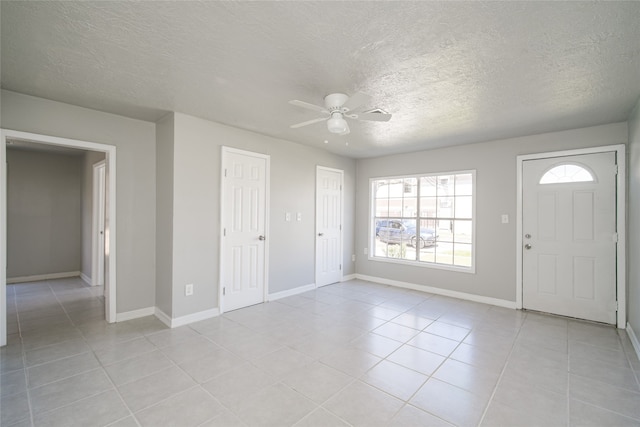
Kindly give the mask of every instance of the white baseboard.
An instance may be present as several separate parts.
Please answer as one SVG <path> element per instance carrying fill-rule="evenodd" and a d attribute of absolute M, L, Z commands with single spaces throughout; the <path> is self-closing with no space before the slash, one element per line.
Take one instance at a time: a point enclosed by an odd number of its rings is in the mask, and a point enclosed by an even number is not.
<path fill-rule="evenodd" d="M 354 280 L 358 277 L 357 276 L 354 272 L 354 274 L 347 275 L 342 278 L 341 282 L 345 282 L 347 281 Z"/>
<path fill-rule="evenodd" d="M 69 272 L 54 273 L 37 275 L 15 277 L 6 279 L 6 283 L 9 284 L 21 283 L 39 281 L 57 279 L 64 278 L 77 277 L 81 275 L 80 271 L 73 271 Z"/>
<path fill-rule="evenodd" d="M 139 309 L 121 313 L 116 313 L 116 322 L 121 322 L 125 321 L 153 315 L 155 314 L 155 307 L 146 307 L 148 308 Z"/>
<path fill-rule="evenodd" d="M 171 324 L 172 320 L 170 316 L 169 316 L 156 306 L 154 309 L 154 315 L 163 323 L 168 327 L 171 328 Z"/>
<path fill-rule="evenodd" d="M 273 301 L 291 296 L 297 295 L 306 292 L 316 289 L 316 284 L 309 284 L 305 285 L 291 289 L 274 293 L 268 295 L 267 301 Z"/>
<path fill-rule="evenodd" d="M 82 272 L 80 272 L 80 277 L 87 285 L 92 286 L 93 286 L 91 277 L 88 276 Z"/>
<path fill-rule="evenodd" d="M 640 343 L 634 331 L 629 323 L 627 323 L 626 328 L 626 330 L 632 344 L 638 358 L 640 359 Z"/>
<path fill-rule="evenodd" d="M 476 302 L 512 309 L 516 309 L 516 302 L 461 292 L 428 286 L 393 280 L 371 276 L 356 274 L 357 279 L 393 286 L 420 291 Z"/>
<path fill-rule="evenodd" d="M 181 326 L 219 316 L 220 312 L 218 308 L 211 309 L 199 312 L 184 316 L 173 318 L 169 316 L 157 307 L 155 307 L 154 312 L 155 316 L 166 325 L 171 328 L 175 328 Z"/>

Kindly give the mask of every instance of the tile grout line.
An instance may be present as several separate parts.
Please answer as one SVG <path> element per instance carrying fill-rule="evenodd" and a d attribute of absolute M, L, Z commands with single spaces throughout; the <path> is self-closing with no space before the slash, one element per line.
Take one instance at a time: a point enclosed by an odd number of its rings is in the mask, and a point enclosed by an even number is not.
<path fill-rule="evenodd" d="M 495 396 L 500 385 L 504 380 L 505 373 L 508 367 L 513 366 L 514 361 L 518 360 L 513 358 L 515 357 L 519 339 L 525 337 L 525 331 L 522 326 L 525 325 L 527 319 L 529 319 L 528 315 L 526 314 L 520 320 L 517 331 L 509 349 L 508 353 L 503 363 L 495 385 L 489 397 L 486 405 L 483 411 L 479 422 L 484 422 L 492 403 L 494 403 Z M 399 410 L 394 413 L 390 420 L 393 420 L 402 409 L 406 407 L 415 407 L 408 402 L 415 396 L 415 393 L 406 400 L 397 397 L 381 389 L 374 385 L 366 383 L 364 379 L 362 379 L 366 372 L 365 373 L 357 377 L 348 374 L 351 379 L 345 386 L 332 394 L 322 403 L 318 404 L 301 393 L 292 387 L 283 382 L 283 379 L 279 379 L 275 384 L 282 384 L 286 387 L 293 390 L 304 397 L 307 400 L 313 402 L 316 408 L 308 413 L 295 423 L 299 423 L 318 410 L 318 408 L 322 408 L 347 423 L 347 421 L 332 412 L 327 410 L 324 405 L 345 389 L 357 381 L 360 381 L 364 384 L 382 392 L 383 393 L 403 402 Z M 199 387 L 214 399 L 219 402 L 220 401 L 201 385 L 202 384 L 197 381 L 180 366 L 173 359 L 169 358 L 171 364 L 179 369 L 189 377 L 194 380 L 195 384 L 183 390 L 173 394 L 153 404 L 148 406 L 142 410 L 159 405 L 163 402 L 165 402 L 171 398 Z M 444 357 L 442 363 L 438 365 L 430 375 L 426 376 L 427 378 L 423 384 L 417 389 L 420 390 L 424 385 L 443 364 L 450 360 L 458 360 L 452 358 L 452 354 L 458 349 L 469 334 L 473 332 L 473 326 L 463 340 L 456 340 L 458 342 L 454 349 L 450 352 L 448 356 Z M 135 325 L 135 329 L 132 331 L 142 332 L 141 336 L 128 339 L 121 342 L 126 342 L 137 339 L 144 338 L 146 339 L 154 333 L 159 333 L 162 331 L 155 331 L 148 335 L 144 332 L 147 328 L 143 325 Z M 567 400 L 567 425 L 571 422 L 570 416 L 571 414 L 569 401 L 571 400 L 570 387 L 571 383 L 570 374 L 566 380 L 567 392 L 566 396 Z M 123 403 L 129 410 L 129 415 L 120 419 L 122 420 L 132 416 L 134 421 L 139 424 L 137 418 L 120 395 L 118 388 L 111 380 L 108 374 L 106 374 L 112 385 Z M 356 340 L 361 337 L 371 333 L 377 335 L 373 332 L 371 332 L 377 328 L 370 329 L 372 328 L 362 327 L 361 329 L 366 330 L 363 334 L 357 337 L 349 339 L 346 343 L 340 344 L 340 348 L 348 347 Z M 388 361 L 395 364 L 395 362 L 388 360 L 388 359 L 397 349 L 383 357 L 378 356 L 366 350 L 362 349 L 362 351 L 380 358 L 380 360 L 367 370 L 372 369 L 379 365 L 383 361 Z M 570 347 L 571 341 L 568 335 L 566 343 L 567 347 L 567 370 L 570 371 L 571 364 L 570 359 L 572 354 Z M 28 369 L 26 365 L 26 351 L 23 346 L 20 353 L 22 358 L 24 368 L 25 380 L 26 382 L 28 379 Z M 218 346 L 226 351 L 230 351 L 225 347 L 220 345 L 215 341 L 197 330 L 190 328 L 206 340 Z M 86 397 L 69 404 L 58 407 L 44 413 L 48 413 L 73 404 L 86 399 Z M 632 417 L 626 416 L 607 408 L 600 408 L 607 412 L 633 419 Z M 270 328 L 263 328 L 260 333 L 269 335 L 275 330 Z M 378 327 L 393 323 L 393 319 L 398 318 L 397 317 L 387 320 L 379 319 L 385 322 L 377 326 Z M 33 409 L 29 400 L 29 408 L 32 426 L 34 423 Z M 245 326 L 247 323 L 238 322 L 234 320 L 226 319 L 244 327 L 247 327 L 253 331 L 256 331 L 251 327 Z M 271 311 L 268 313 L 255 313 L 257 318 L 262 315 L 271 317 Z M 80 332 L 80 338 L 86 343 L 88 343 L 85 333 Z M 158 351 L 166 357 L 163 349 L 155 347 L 155 343 L 154 345 L 155 349 L 150 351 Z M 148 354 L 150 352 L 145 352 L 140 354 L 126 358 L 125 360 L 129 360 L 144 354 Z M 349 320 L 349 324 L 353 323 L 357 320 L 355 313 Z M 255 360 L 246 360 L 250 365 L 262 370 L 254 364 Z M 314 356 L 313 360 L 325 366 L 329 366 L 320 361 L 320 359 Z M 286 343 L 283 348 L 287 348 L 298 351 L 291 346 L 293 345 Z M 106 371 L 104 364 L 98 359 L 98 362 L 103 371 Z M 234 415 L 235 413 L 229 408 L 220 402 L 222 408 L 229 409 Z M 633 370 L 636 382 L 638 381 L 638 372 L 634 371 Z M 627 363 L 630 363 L 629 356 L 630 355 L 625 352 Z M 401 347 L 404 345 L 408 345 L 407 343 L 398 341 Z M 421 330 L 415 330 L 420 332 L 418 333 L 424 332 L 428 325 Z M 402 314 L 406 313 L 412 309 L 410 308 L 400 313 Z M 206 423 L 214 419 L 220 415 L 219 414 L 204 423 Z M 281 324 L 275 325 L 274 323 L 273 328 L 281 327 Z M 57 360 L 65 359 L 69 357 L 73 357 L 75 355 L 71 355 Z M 420 410 L 433 415 L 430 412 L 420 408 Z M 289 307 L 295 310 L 299 310 L 299 307 Z M 54 293 L 58 302 L 59 302 L 58 295 Z M 464 361 L 459 362 L 474 366 Z M 453 326 L 463 327 L 455 324 L 449 324 Z M 584 402 L 590 405 L 600 407 L 587 402 Z M 297 315 L 298 313 L 294 312 L 288 313 Z M 19 322 L 18 324 L 18 330 L 21 330 Z M 106 390 L 97 394 L 109 392 Z M 438 319 L 434 319 L 432 323 L 439 320 Z M 306 355 L 311 356 L 304 352 L 300 352 Z M 14 298 L 14 304 L 18 303 Z M 464 389 L 460 387 L 453 385 L 454 387 Z M 620 342 L 620 335 L 618 338 L 618 342 Z M 290 316 L 293 319 L 297 316 Z M 382 335 L 379 337 L 388 338 Z M 117 423 L 119 420 L 110 423 Z M 402 327 L 406 325 L 398 324 Z M 406 368 L 413 371 L 411 368 L 405 367 Z M 95 357 L 95 351 L 92 351 Z M 621 386 L 615 385 L 616 388 Z M 380 304 L 384 304 L 383 300 Z M 418 304 L 411 308 L 415 308 Z M 567 324 L 569 328 L 571 324 Z M 71 323 L 76 326 L 74 322 Z M 429 351 L 427 350 L 421 349 L 424 351 Z M 574 348 L 574 355 L 576 350 Z M 245 319 L 243 316 L 241 319 Z M 273 322 L 269 322 L 270 325 Z M 447 322 L 441 322 L 448 324 Z M 127 333 L 127 330 L 123 331 Z M 442 338 L 448 338 L 447 336 Z M 113 363 L 119 363 L 119 361 Z M 110 367 L 111 365 L 105 365 Z M 339 370 L 337 371 L 341 372 L 343 371 Z M 79 375 L 78 373 L 73 375 Z M 582 400 L 578 399 L 576 400 L 580 401 Z M 359 324 L 356 326 L 360 327 Z M 160 370 L 155 373 L 162 371 Z M 331 367 L 333 369 L 337 369 L 332 367 Z M 230 352 L 234 354 L 236 353 Z M 270 352 L 266 354 L 272 353 Z M 40 364 L 36 366 L 42 365 Z M 26 421 L 25 417 L 24 421 Z"/>
<path fill-rule="evenodd" d="M 28 374 L 26 358 L 26 352 L 22 337 L 22 334 L 20 322 L 20 313 L 15 295 L 15 288 L 14 290 L 14 304 L 16 311 L 16 315 L 18 323 L 18 333 L 20 337 L 21 349 L 21 353 L 24 373 L 25 383 L 25 391 L 27 399 L 27 403 L 29 411 L 29 419 L 31 426 L 34 426 L 34 417 L 30 394 L 28 384 Z"/>
<path fill-rule="evenodd" d="M 119 391 L 106 371 L 103 364 L 97 356 L 94 349 L 87 340 L 84 334 L 73 321 L 60 301 L 57 295 L 53 292 L 56 299 L 71 322 L 74 327 L 78 330 L 82 339 L 88 347 L 99 365 L 99 368 L 112 386 L 114 390 L 125 407 L 129 412 L 130 416 L 132 416 L 134 420 L 140 426 L 131 409 L 126 403 L 122 397 Z M 88 397 L 92 397 L 108 391 L 110 390 L 106 390 L 102 392 Z M 78 402 L 85 399 L 81 399 L 73 402 L 68 405 L 70 405 Z M 92 298 L 98 298 L 94 297 L 92 294 Z"/>
<path fill-rule="evenodd" d="M 522 327 L 529 315 L 523 311 L 524 317 L 520 323 L 517 334 L 514 339 L 508 354 L 502 367 L 500 374 L 496 383 L 493 389 L 485 407 L 478 423 L 478 426 L 482 424 L 491 405 L 502 380 L 505 372 L 511 361 L 511 358 L 517 342 L 522 330 Z"/>
<path fill-rule="evenodd" d="M 638 418 L 632 417 L 613 410 L 596 404 L 592 402 L 588 402 L 580 399 L 575 399 L 587 405 L 592 406 L 613 414 L 627 418 L 636 421 L 640 421 L 640 417 Z M 635 391 L 614 384 L 610 384 L 600 380 L 592 378 L 577 374 L 574 375 L 591 381 L 600 382 L 615 388 L 622 389 L 626 391 L 640 394 L 640 388 Z M 638 375 L 632 367 L 627 353 L 625 350 L 620 337 L 616 334 L 619 342 L 628 364 L 629 364 L 636 380 L 640 383 L 638 379 Z M 570 364 L 568 370 L 569 372 L 569 386 L 571 383 Z M 569 365 L 571 359 L 569 357 Z M 593 346 L 597 348 L 599 346 Z M 587 343 L 587 345 L 592 345 Z M 570 396 L 569 399 L 570 402 Z"/>
<path fill-rule="evenodd" d="M 160 351 L 160 353 L 169 360 L 171 366 L 159 370 L 140 378 L 121 385 L 131 384 L 135 382 L 151 376 L 173 367 L 177 369 L 193 381 L 194 385 L 178 392 L 173 393 L 154 403 L 140 409 L 135 413 L 131 410 L 122 397 L 116 385 L 112 382 L 120 398 L 130 412 L 132 417 L 139 426 L 141 426 L 140 422 L 135 414 L 158 405 L 172 398 L 200 386 L 201 389 L 209 394 L 207 390 L 202 387 L 192 376 L 183 369 L 170 357 L 163 352 L 162 348 L 173 347 L 171 346 L 166 346 L 161 348 L 152 342 L 148 340 L 147 335 L 143 333 L 142 337 L 153 345 L 157 349 L 143 353 L 138 356 L 150 353 L 154 351 Z M 208 338 L 204 336 L 186 324 L 186 326 L 200 336 L 208 340 Z M 226 408 L 215 396 L 211 396 L 224 407 Z M 149 335 L 164 332 L 162 331 L 157 331 Z M 125 360 L 130 360 L 136 357 L 124 359 Z M 108 374 L 106 374 L 110 381 L 112 381 Z M 168 329 L 168 331 L 172 331 L 172 329 Z"/>

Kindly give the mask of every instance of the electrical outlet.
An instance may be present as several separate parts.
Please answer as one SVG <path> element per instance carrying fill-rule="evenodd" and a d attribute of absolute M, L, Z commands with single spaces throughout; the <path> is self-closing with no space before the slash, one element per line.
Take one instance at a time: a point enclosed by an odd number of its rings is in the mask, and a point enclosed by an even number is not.
<path fill-rule="evenodd" d="M 191 284 L 188 284 L 186 285 L 185 286 L 185 296 L 189 296 L 193 295 L 194 290 L 193 286 L 195 285 Z"/>
<path fill-rule="evenodd" d="M 356 260 L 356 255 L 354 254 L 352 254 L 352 262 L 355 262 Z"/>
<path fill-rule="evenodd" d="M 364 255 L 367 255 L 368 253 L 368 249 L 369 248 L 365 247 L 363 253 L 364 251 Z"/>
<path fill-rule="evenodd" d="M 508 214 L 502 214 L 501 216 L 501 220 L 502 224 L 506 224 L 509 223 L 509 218 Z"/>

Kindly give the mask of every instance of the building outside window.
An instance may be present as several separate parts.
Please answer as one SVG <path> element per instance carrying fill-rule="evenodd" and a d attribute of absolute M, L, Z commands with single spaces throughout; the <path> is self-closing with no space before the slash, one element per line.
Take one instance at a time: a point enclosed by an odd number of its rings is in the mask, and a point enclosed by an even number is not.
<path fill-rule="evenodd" d="M 474 226 L 475 206 L 475 171 L 462 171 L 439 174 L 427 174 L 397 177 L 371 179 L 371 235 L 369 251 L 370 259 L 379 261 L 400 262 L 423 266 L 475 272 L 475 230 Z"/>

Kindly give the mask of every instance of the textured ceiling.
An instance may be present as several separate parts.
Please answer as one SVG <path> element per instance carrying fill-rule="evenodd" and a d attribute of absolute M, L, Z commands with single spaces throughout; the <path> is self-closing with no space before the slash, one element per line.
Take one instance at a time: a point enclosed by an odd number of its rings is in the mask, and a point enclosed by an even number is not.
<path fill-rule="evenodd" d="M 6 89 L 153 122 L 171 110 L 325 149 L 350 157 L 367 157 L 574 128 L 626 120 L 640 93 L 640 2 L 185 2 L 1 1 L 1 85 Z M 350 136 L 331 135 L 323 122 L 299 129 L 289 129 L 289 125 L 316 117 L 314 113 L 287 104 L 294 99 L 320 104 L 327 93 L 360 91 L 372 96 L 371 104 L 393 114 L 390 123 L 352 122 Z"/>

